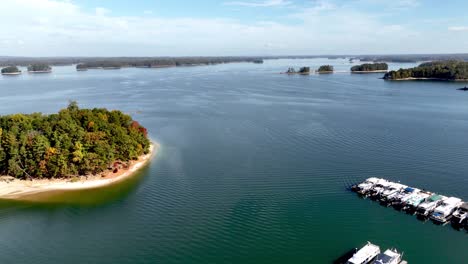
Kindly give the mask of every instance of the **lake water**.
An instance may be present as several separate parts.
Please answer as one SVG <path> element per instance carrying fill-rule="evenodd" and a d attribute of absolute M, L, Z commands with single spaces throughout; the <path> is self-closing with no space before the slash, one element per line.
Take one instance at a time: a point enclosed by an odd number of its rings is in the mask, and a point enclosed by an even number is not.
<path fill-rule="evenodd" d="M 310 60 L 270 60 L 261 65 L 246 63 L 160 69 L 93 70 L 77 73 L 73 67 L 55 67 L 53 74 L 0 77 L 0 114 L 34 112 L 53 113 L 66 106 L 70 99 L 77 100 L 82 107 L 104 107 L 123 110 L 148 128 L 152 138 L 162 145 L 160 153 L 132 184 L 99 192 L 77 192 L 63 204 L 20 204 L 4 202 L 0 204 L 0 263 L 81 263 L 257 263 L 329 263 L 350 249 L 371 241 L 384 248 L 395 247 L 404 252 L 409 263 L 468 263 L 468 233 L 419 221 L 414 217 L 360 198 L 345 189 L 348 185 L 372 176 L 382 177 L 468 200 L 468 93 L 454 90 L 465 84 L 434 82 L 389 82 L 378 79 L 382 74 L 360 74 L 338 73 L 330 75 L 290 76 L 277 74 L 291 66 L 317 66 L 329 62 L 338 70 L 348 70 L 351 65 L 345 60 L 314 59 Z M 391 68 L 413 66 L 392 64 Z"/>

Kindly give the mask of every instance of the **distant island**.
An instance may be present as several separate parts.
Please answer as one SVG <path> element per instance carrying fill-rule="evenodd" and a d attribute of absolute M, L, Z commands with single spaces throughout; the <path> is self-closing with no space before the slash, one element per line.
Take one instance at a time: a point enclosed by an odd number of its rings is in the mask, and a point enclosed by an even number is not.
<path fill-rule="evenodd" d="M 21 74 L 21 70 L 20 70 L 15 66 L 10 66 L 6 67 L 1 70 L 1 74 L 4 75 L 17 75 Z"/>
<path fill-rule="evenodd" d="M 129 175 L 148 161 L 153 148 L 147 135 L 147 130 L 129 116 L 117 110 L 110 111 L 102 108 L 86 109 L 80 109 L 75 102 L 71 102 L 67 108 L 60 110 L 57 114 L 45 115 L 39 113 L 29 114 L 17 114 L 0 116 L 0 175 L 6 175 L 0 177 L 0 198 L 13 199 L 20 199 L 25 195 L 52 190 L 92 188 L 109 184 L 125 176 Z"/>
<path fill-rule="evenodd" d="M 388 64 L 386 63 L 367 63 L 359 65 L 358 65 L 351 67 L 351 72 L 354 73 L 376 73 L 387 72 L 388 70 Z"/>
<path fill-rule="evenodd" d="M 33 64 L 29 65 L 27 69 L 29 73 L 49 73 L 53 70 L 52 69 L 50 66 L 46 64 L 39 63 L 37 64 Z"/>
<path fill-rule="evenodd" d="M 391 71 L 385 74 L 383 79 L 388 80 L 430 80 L 453 81 L 468 81 L 468 62 L 460 61 L 435 61 L 431 62 L 423 63 L 416 67 L 407 69 L 400 69 L 396 71 Z"/>
<path fill-rule="evenodd" d="M 323 65 L 319 67 L 318 70 L 315 71 L 318 73 L 333 73 L 334 71 L 334 67 L 331 65 Z"/>
<path fill-rule="evenodd" d="M 290 67 L 285 73 L 288 74 L 297 74 L 306 75 L 310 74 L 310 67 L 301 67 L 298 72 L 297 70 L 296 72 L 295 68 Z"/>
<path fill-rule="evenodd" d="M 88 70 L 88 66 L 86 64 L 82 63 L 76 65 L 76 70 L 79 71 L 86 71 Z"/>

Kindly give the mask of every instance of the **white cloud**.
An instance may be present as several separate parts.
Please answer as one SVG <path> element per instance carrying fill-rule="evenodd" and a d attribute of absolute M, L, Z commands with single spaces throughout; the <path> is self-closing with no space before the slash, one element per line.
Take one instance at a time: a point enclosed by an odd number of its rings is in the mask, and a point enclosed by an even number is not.
<path fill-rule="evenodd" d="M 223 3 L 226 5 L 240 6 L 251 7 L 271 7 L 286 6 L 291 4 L 291 2 L 290 1 L 280 0 L 268 0 L 264 1 L 254 2 L 238 1 L 235 1 Z"/>
<path fill-rule="evenodd" d="M 389 23 L 372 13 L 366 13 L 348 6 L 333 4 L 327 1 L 315 1 L 304 8 L 287 10 L 297 13 L 278 19 L 285 22 L 266 21 L 258 22 L 242 22 L 237 20 L 224 18 L 162 18 L 155 15 L 147 16 L 120 16 L 103 9 L 88 11 L 82 9 L 73 1 L 46 0 L 19 0 L 3 2 L 0 12 L 3 21 L 0 30 L 0 55 L 39 56 L 150 56 L 218 55 L 299 54 L 330 54 L 357 53 L 361 54 L 378 53 L 442 52 L 441 48 L 455 52 L 461 52 L 468 42 L 457 34 L 437 35 L 437 31 L 427 34 L 412 29 L 410 24 Z M 460 31 L 466 27 L 452 27 L 452 30 Z M 453 40 L 453 35 L 457 35 L 458 41 Z"/>
<path fill-rule="evenodd" d="M 451 31 L 468 31 L 468 26 L 451 26 L 453 27 L 449 27 L 448 30 Z"/>
<path fill-rule="evenodd" d="M 110 14 L 111 12 L 110 10 L 105 8 L 100 7 L 96 7 L 98 8 L 95 8 L 95 12 L 97 16 L 104 16 Z"/>

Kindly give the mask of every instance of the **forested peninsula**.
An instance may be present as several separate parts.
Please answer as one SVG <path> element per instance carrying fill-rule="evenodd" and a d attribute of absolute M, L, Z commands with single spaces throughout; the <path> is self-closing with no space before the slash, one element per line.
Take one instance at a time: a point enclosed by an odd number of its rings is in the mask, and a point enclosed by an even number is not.
<path fill-rule="evenodd" d="M 386 63 L 367 63 L 359 65 L 358 65 L 351 67 L 351 72 L 357 73 L 376 72 L 386 72 L 388 69 L 388 64 Z"/>
<path fill-rule="evenodd" d="M 407 69 L 400 69 L 396 71 L 391 71 L 385 74 L 384 79 L 389 80 L 433 80 L 456 81 L 468 81 L 468 62 L 460 61 L 435 61 L 431 62 L 423 63 L 416 67 Z"/>
<path fill-rule="evenodd" d="M 14 114 L 0 117 L 0 175 L 6 175 L 17 179 L 30 180 L 37 179 L 70 178 L 85 175 L 97 174 L 110 170 L 118 169 L 117 165 L 124 167 L 127 162 L 137 159 L 150 151 L 150 142 L 147 136 L 147 130 L 129 116 L 117 110 L 110 111 L 101 108 L 87 109 L 80 109 L 75 102 L 71 102 L 67 108 L 60 110 L 57 114 L 45 115 L 40 113 L 28 114 Z"/>

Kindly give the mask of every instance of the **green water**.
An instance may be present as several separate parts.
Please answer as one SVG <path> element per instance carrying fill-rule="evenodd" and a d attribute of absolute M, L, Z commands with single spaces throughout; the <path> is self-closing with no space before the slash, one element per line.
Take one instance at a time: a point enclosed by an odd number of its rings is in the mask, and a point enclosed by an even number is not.
<path fill-rule="evenodd" d="M 46 204 L 0 202 L 0 263 L 321 263 L 329 263 L 350 249 L 371 241 L 384 248 L 395 247 L 404 253 L 409 263 L 465 263 L 468 256 L 467 232 L 419 221 L 414 217 L 357 197 L 345 188 L 372 175 L 468 200 L 467 188 L 468 154 L 468 94 L 454 90 L 463 84 L 435 82 L 388 82 L 378 79 L 379 74 L 357 75 L 342 73 L 330 75 L 290 76 L 277 74 L 291 67 L 333 64 L 337 70 L 347 70 L 351 65 L 345 60 L 317 60 L 271 60 L 262 65 L 241 63 L 202 67 L 75 72 L 72 67 L 56 67 L 53 74 L 0 77 L 0 114 L 40 111 L 50 114 L 67 105 L 69 99 L 77 99 L 82 107 L 104 107 L 124 110 L 147 127 L 152 137 L 163 146 L 152 162 L 130 181 L 105 189 L 54 194 Z M 392 68 L 412 66 L 391 64 Z"/>

